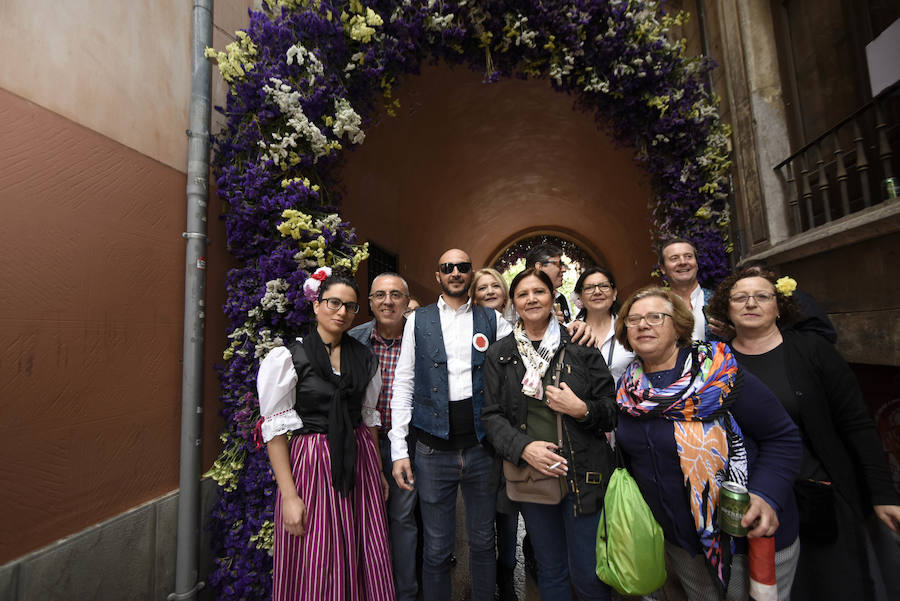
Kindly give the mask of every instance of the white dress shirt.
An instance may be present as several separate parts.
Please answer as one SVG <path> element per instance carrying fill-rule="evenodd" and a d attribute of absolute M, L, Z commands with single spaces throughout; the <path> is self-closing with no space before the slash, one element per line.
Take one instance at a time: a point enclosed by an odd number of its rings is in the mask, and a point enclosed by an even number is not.
<path fill-rule="evenodd" d="M 278 435 L 302 428 L 303 424 L 301 416 L 295 411 L 296 385 L 298 379 L 290 351 L 284 346 L 272 349 L 261 362 L 257 378 L 257 388 L 260 405 L 260 413 L 264 420 L 261 427 L 261 433 L 264 443 Z M 381 388 L 381 372 L 378 368 L 367 386 L 363 400 L 362 413 L 363 423 L 369 427 L 381 426 L 380 413 L 375 409 Z M 340 374 L 333 370 L 336 376 Z"/>
<path fill-rule="evenodd" d="M 706 319 L 703 312 L 704 302 L 704 296 L 702 288 L 698 283 L 692 292 L 690 298 L 691 308 L 694 318 L 694 327 L 691 338 L 695 341 L 706 341 Z"/>
<path fill-rule="evenodd" d="M 471 298 L 457 310 L 452 309 L 440 296 L 437 303 L 447 361 L 449 402 L 467 399 L 472 397 L 472 376 L 473 315 Z M 392 461 L 409 457 L 406 439 L 412 414 L 415 368 L 415 325 L 416 311 L 406 319 L 400 353 L 394 375 L 391 405 L 392 427 L 389 433 Z M 502 339 L 512 331 L 512 326 L 495 310 L 496 340 Z"/>
<path fill-rule="evenodd" d="M 608 366 L 611 374 L 616 384 L 622 375 L 635 356 L 633 352 L 626 350 L 615 338 L 615 330 L 616 316 L 611 316 L 610 328 L 599 348 L 601 354 Z M 612 361 L 613 362 L 609 362 L 610 347 L 614 347 Z"/>

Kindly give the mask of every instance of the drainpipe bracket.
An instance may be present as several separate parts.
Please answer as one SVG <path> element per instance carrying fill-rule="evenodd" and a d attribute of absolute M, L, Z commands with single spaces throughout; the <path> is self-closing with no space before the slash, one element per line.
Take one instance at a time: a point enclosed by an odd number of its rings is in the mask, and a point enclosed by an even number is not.
<path fill-rule="evenodd" d="M 185 239 L 195 239 L 208 240 L 208 236 L 202 233 L 196 232 L 183 232 L 181 236 Z"/>
<path fill-rule="evenodd" d="M 196 593 L 205 588 L 205 581 L 198 581 L 189 591 L 182 593 L 171 593 L 166 597 L 167 601 L 186 601 L 195 597 Z"/>

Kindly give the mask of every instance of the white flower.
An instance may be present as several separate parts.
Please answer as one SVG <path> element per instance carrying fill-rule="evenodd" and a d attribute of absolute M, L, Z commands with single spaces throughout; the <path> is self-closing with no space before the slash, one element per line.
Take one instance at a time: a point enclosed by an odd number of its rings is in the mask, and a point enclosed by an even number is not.
<path fill-rule="evenodd" d="M 313 85 L 317 76 L 324 74 L 324 67 L 312 51 L 307 50 L 305 47 L 299 44 L 295 44 L 288 49 L 286 53 L 286 62 L 289 66 L 296 60 L 298 66 L 306 65 L 306 78 L 309 84 Z"/>
<path fill-rule="evenodd" d="M 318 127 L 310 121 L 303 111 L 300 101 L 301 96 L 299 91 L 291 91 L 290 87 L 277 78 L 270 78 L 270 82 L 275 86 L 263 86 L 263 90 L 267 93 L 269 97 L 279 108 L 283 115 L 288 117 L 287 124 L 294 132 L 284 135 L 277 133 L 271 134 L 276 143 L 267 145 L 260 140 L 259 146 L 267 151 L 268 157 L 277 163 L 288 157 L 288 147 L 296 148 L 298 136 L 308 142 L 315 160 L 329 153 L 330 149 L 328 140 Z"/>
<path fill-rule="evenodd" d="M 354 144 L 359 144 L 363 142 L 365 138 L 365 134 L 360 128 L 362 120 L 360 116 L 351 106 L 346 98 L 341 98 L 334 101 L 335 115 L 332 130 L 338 138 L 342 138 L 346 134 L 348 139 Z"/>
<path fill-rule="evenodd" d="M 283 292 L 287 291 L 289 286 L 283 278 L 266 281 L 266 292 L 260 301 L 260 306 L 265 310 L 274 310 L 279 313 L 283 313 L 287 311 L 287 299 Z"/>

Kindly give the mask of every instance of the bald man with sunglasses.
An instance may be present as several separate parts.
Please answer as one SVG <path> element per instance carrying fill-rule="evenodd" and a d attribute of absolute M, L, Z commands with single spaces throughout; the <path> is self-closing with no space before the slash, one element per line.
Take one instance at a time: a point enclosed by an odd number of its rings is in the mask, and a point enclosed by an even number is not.
<path fill-rule="evenodd" d="M 457 489 L 462 488 L 468 533 L 471 600 L 493 601 L 496 575 L 494 524 L 496 488 L 492 455 L 481 443 L 485 434 L 480 422 L 483 399 L 482 367 L 488 344 L 511 333 L 510 324 L 495 310 L 474 305 L 469 295 L 473 275 L 471 257 L 460 249 L 450 249 L 441 255 L 435 277 L 442 291 L 436 303 L 418 309 L 408 317 L 394 378 L 391 404 L 392 428 L 389 434 L 394 478 L 398 486 L 406 490 L 417 490 L 422 514 L 424 537 L 422 585 L 425 601 L 449 601 L 451 597 L 451 558 L 456 540 L 455 515 Z M 410 425 L 414 429 L 415 448 L 413 469 L 406 440 Z"/>

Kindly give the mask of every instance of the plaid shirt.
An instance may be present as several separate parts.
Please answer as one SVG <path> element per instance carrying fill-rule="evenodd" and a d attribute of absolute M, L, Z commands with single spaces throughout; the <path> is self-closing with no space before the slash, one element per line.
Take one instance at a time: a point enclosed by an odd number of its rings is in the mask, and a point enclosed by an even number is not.
<path fill-rule="evenodd" d="M 395 370 L 400 353 L 402 338 L 384 340 L 377 332 L 377 328 L 373 327 L 371 335 L 371 346 L 378 360 L 381 371 L 382 385 L 376 407 L 381 417 L 381 423 L 380 432 L 387 433 L 391 428 L 391 411 L 390 406 Z"/>

